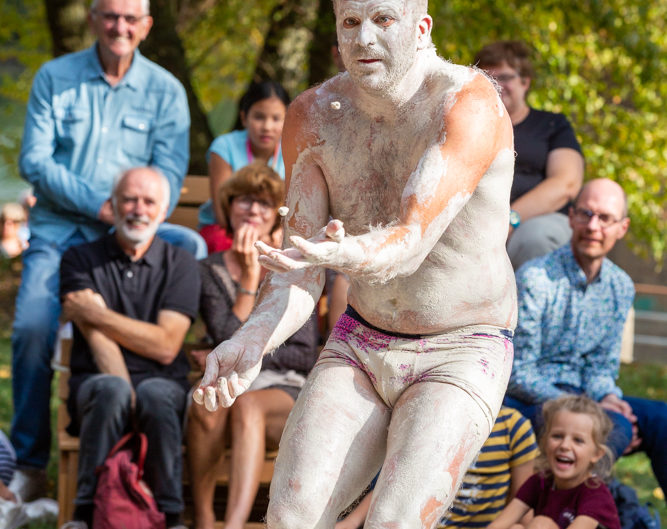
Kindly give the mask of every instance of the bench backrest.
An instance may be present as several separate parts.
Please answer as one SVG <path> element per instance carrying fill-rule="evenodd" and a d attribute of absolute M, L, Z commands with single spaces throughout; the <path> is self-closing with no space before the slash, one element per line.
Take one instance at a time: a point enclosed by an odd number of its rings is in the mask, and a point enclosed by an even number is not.
<path fill-rule="evenodd" d="M 176 207 L 172 213 L 168 220 L 170 223 L 182 225 L 197 230 L 198 222 L 198 207 L 210 198 L 209 178 L 207 176 L 195 175 L 187 175 L 184 180 L 179 200 Z"/>

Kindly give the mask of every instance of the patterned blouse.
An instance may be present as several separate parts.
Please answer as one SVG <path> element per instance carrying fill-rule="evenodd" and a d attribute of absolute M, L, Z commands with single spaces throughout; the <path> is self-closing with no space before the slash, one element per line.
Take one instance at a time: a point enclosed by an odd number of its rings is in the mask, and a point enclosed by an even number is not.
<path fill-rule="evenodd" d="M 565 393 L 563 387 L 575 388 L 598 402 L 608 394 L 623 395 L 615 383 L 619 369 L 621 340 L 624 323 L 634 298 L 634 286 L 630 276 L 606 258 L 597 277 L 589 284 L 583 271 L 576 262 L 569 243 L 545 256 L 528 262 L 517 271 L 518 305 L 518 322 L 514 338 L 515 358 L 508 390 L 510 396 L 528 403 L 541 403 Z"/>

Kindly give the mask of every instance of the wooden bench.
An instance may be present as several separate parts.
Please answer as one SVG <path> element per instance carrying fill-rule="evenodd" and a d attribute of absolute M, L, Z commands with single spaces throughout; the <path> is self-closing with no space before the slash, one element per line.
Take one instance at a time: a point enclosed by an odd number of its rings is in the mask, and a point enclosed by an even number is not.
<path fill-rule="evenodd" d="M 70 420 L 66 404 L 69 391 L 68 383 L 69 379 L 69 363 L 71 355 L 71 339 L 60 340 L 61 348 L 61 357 L 56 369 L 59 371 L 58 392 L 59 401 L 57 417 L 57 432 L 59 457 L 58 468 L 58 480 L 59 526 L 70 520 L 74 510 L 74 500 L 76 496 L 76 490 L 79 444 L 79 438 L 70 436 L 65 429 L 68 425 Z M 270 483 L 273 474 L 276 451 L 267 451 L 265 459 L 260 476 L 260 491 L 267 488 Z M 220 468 L 216 483 L 220 487 L 226 487 L 229 481 L 231 451 L 227 450 L 225 454 L 225 458 Z M 189 487 L 187 468 L 184 460 L 184 485 Z M 191 377 L 196 380 L 200 374 L 193 370 Z M 187 344 L 186 348 L 195 346 L 198 344 Z M 252 521 L 245 527 L 254 527 Z"/>
<path fill-rule="evenodd" d="M 71 339 L 60 340 L 61 351 L 60 361 L 55 367 L 59 373 L 58 389 L 57 394 L 59 401 L 57 417 L 57 437 L 59 457 L 58 464 L 58 480 L 59 526 L 70 520 L 73 513 L 77 479 L 79 444 L 79 439 L 68 434 L 65 429 L 70 421 L 69 414 L 66 405 L 68 395 L 69 367 L 71 352 Z M 198 222 L 198 207 L 209 198 L 209 178 L 204 176 L 189 175 L 185 177 L 177 207 L 169 218 L 169 222 L 196 229 Z M 273 473 L 276 451 L 269 451 L 266 455 L 260 478 L 260 492 L 269 486 Z M 218 486 L 226 487 L 229 481 L 230 469 L 230 452 L 227 451 L 217 479 Z M 258 522 L 249 522 L 245 527 L 256 529 L 264 526 Z M 199 344 L 187 343 L 183 345 L 187 352 Z M 184 484 L 187 488 L 187 470 L 184 464 Z M 197 369 L 192 369 L 191 378 L 197 378 Z M 222 521 L 215 527 L 223 527 Z"/>
<path fill-rule="evenodd" d="M 198 212 L 199 206 L 208 200 L 210 196 L 209 179 L 207 176 L 192 175 L 187 175 L 184 180 L 177 206 L 167 220 L 171 223 L 185 226 L 190 228 L 196 230 L 198 225 Z"/>

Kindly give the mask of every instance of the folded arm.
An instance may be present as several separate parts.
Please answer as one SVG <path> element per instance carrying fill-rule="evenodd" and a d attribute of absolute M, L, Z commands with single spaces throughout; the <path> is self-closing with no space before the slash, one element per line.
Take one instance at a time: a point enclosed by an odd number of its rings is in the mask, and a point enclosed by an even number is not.
<path fill-rule="evenodd" d="M 76 324 L 91 327 L 119 345 L 139 355 L 153 360 L 163 365 L 167 365 L 174 361 L 181 348 L 186 333 L 190 325 L 190 320 L 188 316 L 172 310 L 160 310 L 155 324 L 130 318 L 101 305 L 96 298 L 96 294 L 89 289 L 66 293 L 62 301 L 63 314 L 65 318 L 70 319 Z"/>
<path fill-rule="evenodd" d="M 518 198 L 512 204 L 512 208 L 520 214 L 522 221 L 536 216 L 558 211 L 576 196 L 582 185 L 584 172 L 584 160 L 582 155 L 575 149 L 563 147 L 549 151 L 546 167 L 546 178 L 535 187 Z"/>

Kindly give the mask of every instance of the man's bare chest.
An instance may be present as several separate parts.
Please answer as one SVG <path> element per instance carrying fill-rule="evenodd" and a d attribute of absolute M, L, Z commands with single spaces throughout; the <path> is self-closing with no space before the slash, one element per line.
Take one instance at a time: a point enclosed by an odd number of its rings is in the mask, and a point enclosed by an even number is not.
<path fill-rule="evenodd" d="M 436 138 L 429 138 L 428 130 L 422 130 L 422 135 L 406 134 L 396 128 L 365 123 L 350 129 L 345 133 L 328 135 L 328 140 L 320 146 L 320 162 L 328 186 L 330 210 L 333 216 L 346 222 L 348 230 L 353 228 L 366 229 L 369 225 L 388 224 L 399 216 L 400 201 L 409 178 L 418 167 L 420 159 L 427 147 Z"/>

